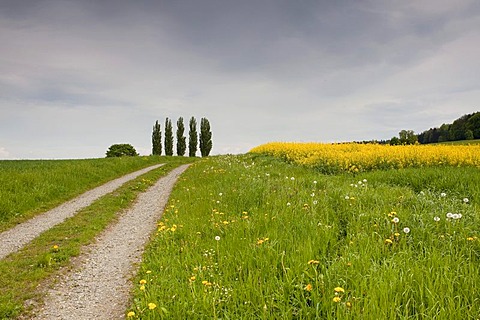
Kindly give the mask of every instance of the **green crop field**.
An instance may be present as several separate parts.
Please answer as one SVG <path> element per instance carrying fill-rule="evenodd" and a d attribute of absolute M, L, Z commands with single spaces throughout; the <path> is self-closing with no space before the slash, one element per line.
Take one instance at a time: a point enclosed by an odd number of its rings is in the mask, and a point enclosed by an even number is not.
<path fill-rule="evenodd" d="M 480 241 L 478 203 L 480 196 L 480 174 L 476 167 L 435 167 L 380 170 L 356 174 L 348 173 L 325 175 L 314 169 L 286 163 L 273 157 L 248 154 L 239 156 L 218 156 L 197 162 L 184 174 L 174 190 L 157 232 L 147 249 L 136 283 L 131 306 L 125 313 L 129 318 L 154 319 L 476 319 L 480 317 Z"/>
<path fill-rule="evenodd" d="M 451 141 L 436 143 L 435 143 L 432 145 L 439 144 L 456 145 L 473 145 L 480 144 L 480 139 L 475 139 L 477 140 L 467 140 Z"/>

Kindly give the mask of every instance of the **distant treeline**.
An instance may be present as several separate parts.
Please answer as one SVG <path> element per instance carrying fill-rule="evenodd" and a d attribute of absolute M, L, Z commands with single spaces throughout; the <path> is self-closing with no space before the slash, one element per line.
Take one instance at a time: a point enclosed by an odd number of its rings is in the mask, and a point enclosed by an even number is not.
<path fill-rule="evenodd" d="M 457 119 L 451 124 L 443 124 L 438 128 L 432 128 L 423 132 L 418 135 L 418 142 L 422 144 L 435 143 L 440 142 L 465 140 L 480 139 L 480 112 L 476 112 L 471 114 L 467 114 Z"/>
<path fill-rule="evenodd" d="M 406 144 L 414 144 L 418 143 L 423 144 L 436 143 L 450 141 L 455 141 L 480 139 L 480 112 L 476 112 L 471 114 L 467 114 L 457 119 L 451 124 L 443 124 L 438 128 L 431 128 L 419 134 L 415 134 L 413 130 L 401 130 L 398 137 L 393 137 L 388 140 L 379 140 L 355 141 L 355 143 L 366 144 L 370 143 L 381 144 L 399 145 Z"/>

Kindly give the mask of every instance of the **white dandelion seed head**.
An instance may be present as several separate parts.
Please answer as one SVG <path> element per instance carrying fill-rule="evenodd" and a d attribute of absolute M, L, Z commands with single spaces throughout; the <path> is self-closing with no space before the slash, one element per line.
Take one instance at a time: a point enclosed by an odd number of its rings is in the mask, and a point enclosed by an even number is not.
<path fill-rule="evenodd" d="M 464 198 L 463 201 L 464 203 L 468 203 L 469 201 L 469 199 L 468 198 Z"/>
<path fill-rule="evenodd" d="M 220 240 L 220 236 L 215 236 L 215 240 L 218 241 Z"/>
<path fill-rule="evenodd" d="M 453 218 L 453 216 L 454 214 L 450 212 L 449 211 L 446 215 L 447 218 Z"/>
<path fill-rule="evenodd" d="M 436 222 L 440 221 L 440 217 L 436 216 L 434 218 L 435 223 Z"/>
<path fill-rule="evenodd" d="M 293 177 L 290 178 L 292 181 L 296 179 Z"/>
<path fill-rule="evenodd" d="M 317 184 L 317 181 L 315 180 L 312 182 L 315 184 Z"/>
<path fill-rule="evenodd" d="M 220 191 L 219 196 L 223 196 L 223 192 L 222 194 Z"/>
<path fill-rule="evenodd" d="M 291 203 L 289 202 L 287 202 L 287 206 L 291 206 Z"/>
<path fill-rule="evenodd" d="M 319 202 L 316 200 L 314 200 L 313 203 L 315 205 Z"/>
<path fill-rule="evenodd" d="M 311 193 L 311 197 L 314 197 L 315 195 L 315 193 Z"/>
<path fill-rule="evenodd" d="M 442 197 L 446 197 L 446 193 L 443 192 L 439 195 Z"/>
<path fill-rule="evenodd" d="M 405 232 L 407 235 L 410 231 L 410 228 L 406 227 L 403 229 L 404 234 Z"/>
<path fill-rule="evenodd" d="M 367 183 L 367 179 L 363 179 L 363 183 Z"/>
<path fill-rule="evenodd" d="M 345 196 L 345 200 L 349 200 L 351 198 L 348 196 L 349 195 Z"/>
<path fill-rule="evenodd" d="M 392 220 L 392 222 L 397 223 L 399 222 L 399 218 L 398 217 L 394 217 Z"/>

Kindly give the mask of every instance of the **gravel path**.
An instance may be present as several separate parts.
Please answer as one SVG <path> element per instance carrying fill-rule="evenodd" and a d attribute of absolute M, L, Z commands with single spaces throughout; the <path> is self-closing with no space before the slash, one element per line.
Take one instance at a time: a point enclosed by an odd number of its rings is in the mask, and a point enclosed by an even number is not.
<path fill-rule="evenodd" d="M 188 165 L 183 165 L 173 170 L 145 192 L 140 194 L 133 207 L 121 215 L 117 223 L 110 227 L 97 239 L 96 243 L 87 248 L 87 253 L 80 257 L 80 262 L 74 270 L 59 279 L 57 285 L 49 291 L 46 297 L 44 306 L 33 319 L 124 319 L 132 285 L 130 279 L 135 273 L 134 264 L 140 262 L 144 247 L 155 227 L 167 203 L 171 191 L 178 177 L 187 169 Z"/>
<path fill-rule="evenodd" d="M 8 230 L 0 233 L 0 259 L 2 259 L 11 253 L 16 252 L 29 242 L 45 231 L 62 222 L 66 219 L 75 215 L 81 209 L 88 206 L 93 202 L 102 196 L 115 190 L 126 182 L 135 178 L 147 172 L 162 166 L 162 164 L 151 166 L 143 169 L 126 175 L 86 192 L 79 196 L 53 209 L 35 217 Z"/>

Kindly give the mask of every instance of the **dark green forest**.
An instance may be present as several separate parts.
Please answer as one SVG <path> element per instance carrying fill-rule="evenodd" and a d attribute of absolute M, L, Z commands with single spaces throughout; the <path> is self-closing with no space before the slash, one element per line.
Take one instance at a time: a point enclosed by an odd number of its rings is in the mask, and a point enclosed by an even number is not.
<path fill-rule="evenodd" d="M 471 114 L 467 114 L 457 119 L 450 124 L 443 124 L 438 128 L 431 128 L 417 135 L 419 143 L 424 144 L 452 141 L 480 139 L 480 112 L 476 112 Z"/>

